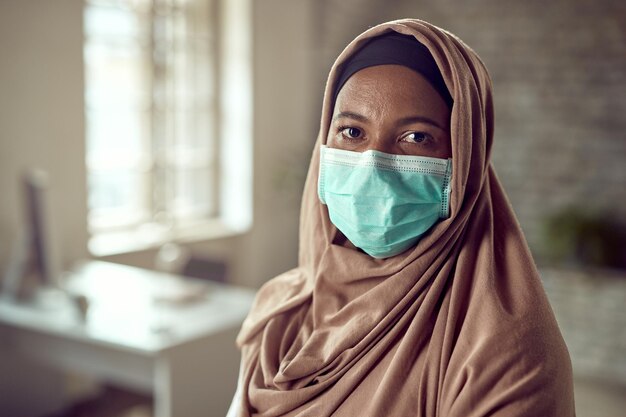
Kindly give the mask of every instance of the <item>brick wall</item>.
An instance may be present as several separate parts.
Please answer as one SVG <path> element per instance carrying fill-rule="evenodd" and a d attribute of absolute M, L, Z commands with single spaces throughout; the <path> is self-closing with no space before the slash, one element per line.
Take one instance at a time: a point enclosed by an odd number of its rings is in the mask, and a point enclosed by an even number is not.
<path fill-rule="evenodd" d="M 626 384 L 626 315 L 623 308 L 626 303 L 626 274 L 612 270 L 592 269 L 586 270 L 543 268 L 542 273 L 543 283 L 569 351 L 576 375 L 620 384 Z"/>
<path fill-rule="evenodd" d="M 548 215 L 571 205 L 607 214 L 626 222 L 626 118 L 626 24 L 626 3 L 615 1 L 515 1 L 477 0 L 472 2 L 387 0 L 328 0 L 319 4 L 317 20 L 320 85 L 335 58 L 348 41 L 368 27 L 380 22 L 401 17 L 418 17 L 447 29 L 456 34 L 477 51 L 488 67 L 493 78 L 496 109 L 496 136 L 493 161 L 536 257 L 542 259 L 542 225 Z"/>

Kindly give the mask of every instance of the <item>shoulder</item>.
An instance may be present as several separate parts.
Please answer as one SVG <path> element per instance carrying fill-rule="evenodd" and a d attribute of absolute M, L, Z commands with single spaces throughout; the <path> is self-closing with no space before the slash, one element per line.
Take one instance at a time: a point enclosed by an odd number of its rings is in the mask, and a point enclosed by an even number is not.
<path fill-rule="evenodd" d="M 572 370 L 569 354 L 547 300 L 527 298 L 528 305 L 507 309 L 502 307 L 500 299 L 486 301 L 476 310 L 472 320 L 461 330 L 446 373 L 444 403 L 448 410 L 442 415 L 453 416 L 525 416 L 529 415 L 563 417 L 574 416 L 574 408 Z"/>

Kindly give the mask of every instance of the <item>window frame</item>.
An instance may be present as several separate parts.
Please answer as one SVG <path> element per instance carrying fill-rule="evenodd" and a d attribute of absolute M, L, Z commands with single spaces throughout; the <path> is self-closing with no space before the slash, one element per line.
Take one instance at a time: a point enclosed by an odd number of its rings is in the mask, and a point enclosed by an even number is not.
<path fill-rule="evenodd" d="M 213 15 L 215 28 L 214 64 L 215 78 L 215 93 L 213 134 L 215 139 L 215 161 L 213 165 L 215 184 L 213 188 L 216 213 L 214 217 L 182 223 L 169 227 L 155 223 L 147 223 L 133 229 L 121 230 L 111 230 L 107 232 L 91 232 L 87 247 L 93 256 L 105 256 L 145 250 L 158 247 L 167 242 L 181 243 L 229 237 L 243 233 L 251 228 L 252 220 L 252 107 L 251 10 L 250 0 L 213 0 Z"/>

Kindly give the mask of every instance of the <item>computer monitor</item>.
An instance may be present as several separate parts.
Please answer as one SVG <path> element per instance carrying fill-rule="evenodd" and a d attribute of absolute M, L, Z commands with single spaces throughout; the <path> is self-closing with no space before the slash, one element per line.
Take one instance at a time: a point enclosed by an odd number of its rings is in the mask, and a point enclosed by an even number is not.
<path fill-rule="evenodd" d="M 49 211 L 49 200 L 48 176 L 46 172 L 39 170 L 29 170 L 22 176 L 20 185 L 22 196 L 22 226 L 17 238 L 14 242 L 13 250 L 8 265 L 3 287 L 3 292 L 8 295 L 19 298 L 29 298 L 38 286 L 56 286 L 59 273 L 57 255 L 52 241 L 51 224 L 51 217 Z"/>

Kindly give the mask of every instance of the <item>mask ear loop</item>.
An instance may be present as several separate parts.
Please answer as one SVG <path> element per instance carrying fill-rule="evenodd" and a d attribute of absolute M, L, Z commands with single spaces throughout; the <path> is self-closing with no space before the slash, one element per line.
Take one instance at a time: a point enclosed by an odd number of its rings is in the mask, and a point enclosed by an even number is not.
<path fill-rule="evenodd" d="M 450 209 L 449 205 L 451 188 L 452 170 L 452 160 L 453 159 L 449 158 L 444 179 L 443 186 L 442 201 L 440 211 L 440 218 L 445 219 L 449 217 L 450 213 Z"/>

